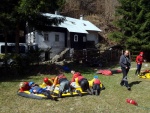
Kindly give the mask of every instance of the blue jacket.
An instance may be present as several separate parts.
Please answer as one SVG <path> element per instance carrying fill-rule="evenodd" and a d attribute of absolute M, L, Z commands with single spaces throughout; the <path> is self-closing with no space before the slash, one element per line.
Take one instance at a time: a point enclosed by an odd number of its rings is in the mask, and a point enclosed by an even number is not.
<path fill-rule="evenodd" d="M 46 89 L 41 88 L 38 86 L 34 86 L 30 88 L 32 89 L 28 90 L 32 93 L 34 93 L 33 90 L 36 90 L 36 93 L 41 93 L 47 90 L 44 90 Z"/>

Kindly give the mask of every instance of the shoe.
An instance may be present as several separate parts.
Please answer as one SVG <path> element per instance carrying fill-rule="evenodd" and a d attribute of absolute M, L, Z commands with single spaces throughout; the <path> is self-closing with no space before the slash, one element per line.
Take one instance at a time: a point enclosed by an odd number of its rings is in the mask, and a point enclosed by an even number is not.
<path fill-rule="evenodd" d="M 102 87 L 101 90 L 105 90 L 105 87 L 102 83 Z"/>
<path fill-rule="evenodd" d="M 58 97 L 61 98 L 62 98 L 62 91 L 59 91 Z"/>
<path fill-rule="evenodd" d="M 92 91 L 92 95 L 95 95 L 95 93 L 93 89 L 92 89 L 91 93 Z"/>
<path fill-rule="evenodd" d="M 96 90 L 94 91 L 96 96 L 98 96 L 98 90 Z"/>
<path fill-rule="evenodd" d="M 80 95 L 78 96 L 82 96 L 82 95 L 81 91 L 77 90 L 77 93 Z"/>
<path fill-rule="evenodd" d="M 87 91 L 91 96 L 92 94 L 92 93 L 90 89 L 87 89 Z"/>
<path fill-rule="evenodd" d="M 71 91 L 70 90 L 70 95 L 73 96 L 73 92 Z"/>
<path fill-rule="evenodd" d="M 130 91 L 132 89 L 129 87 L 126 88 Z"/>
<path fill-rule="evenodd" d="M 122 83 L 119 84 L 122 86 L 124 86 L 124 84 Z"/>

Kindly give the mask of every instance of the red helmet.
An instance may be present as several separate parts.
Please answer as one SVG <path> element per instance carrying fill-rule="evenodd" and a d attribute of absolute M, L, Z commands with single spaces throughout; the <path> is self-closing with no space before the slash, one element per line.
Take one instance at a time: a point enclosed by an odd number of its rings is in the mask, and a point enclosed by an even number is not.
<path fill-rule="evenodd" d="M 44 81 L 45 83 L 49 81 L 47 77 L 43 79 L 45 80 Z"/>

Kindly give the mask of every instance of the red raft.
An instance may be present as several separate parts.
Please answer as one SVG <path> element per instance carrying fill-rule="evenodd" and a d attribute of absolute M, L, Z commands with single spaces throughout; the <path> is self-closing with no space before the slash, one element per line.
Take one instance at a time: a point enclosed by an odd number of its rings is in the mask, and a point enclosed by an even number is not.
<path fill-rule="evenodd" d="M 95 73 L 105 75 L 107 76 L 110 76 L 114 74 L 121 73 L 123 71 L 119 70 L 113 70 L 106 69 L 102 70 L 99 70 Z"/>

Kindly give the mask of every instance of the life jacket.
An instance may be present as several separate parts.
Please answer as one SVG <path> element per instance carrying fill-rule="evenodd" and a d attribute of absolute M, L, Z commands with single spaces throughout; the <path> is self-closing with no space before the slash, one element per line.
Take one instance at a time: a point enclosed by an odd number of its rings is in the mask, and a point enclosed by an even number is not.
<path fill-rule="evenodd" d="M 53 82 L 50 78 L 47 83 L 46 84 L 46 85 L 50 86 L 54 83 Z"/>
<path fill-rule="evenodd" d="M 136 62 L 140 64 L 142 64 L 143 60 L 143 56 L 139 55 L 136 57 Z"/>
<path fill-rule="evenodd" d="M 59 74 L 61 75 L 58 75 L 58 82 L 60 83 L 65 80 L 67 80 L 66 76 L 62 75 L 64 74 Z"/>
<path fill-rule="evenodd" d="M 81 76 L 76 77 L 78 78 L 78 81 L 80 81 L 85 77 Z"/>
<path fill-rule="evenodd" d="M 95 84 L 99 84 L 97 85 L 101 84 L 100 80 L 98 79 L 94 79 L 93 83 Z"/>
<path fill-rule="evenodd" d="M 21 87 L 19 90 L 20 92 L 27 91 L 31 88 L 28 86 L 24 86 L 25 87 Z"/>
<path fill-rule="evenodd" d="M 21 87 L 19 90 L 20 92 L 27 91 L 30 89 L 29 83 L 28 82 L 24 82 L 24 87 Z"/>

